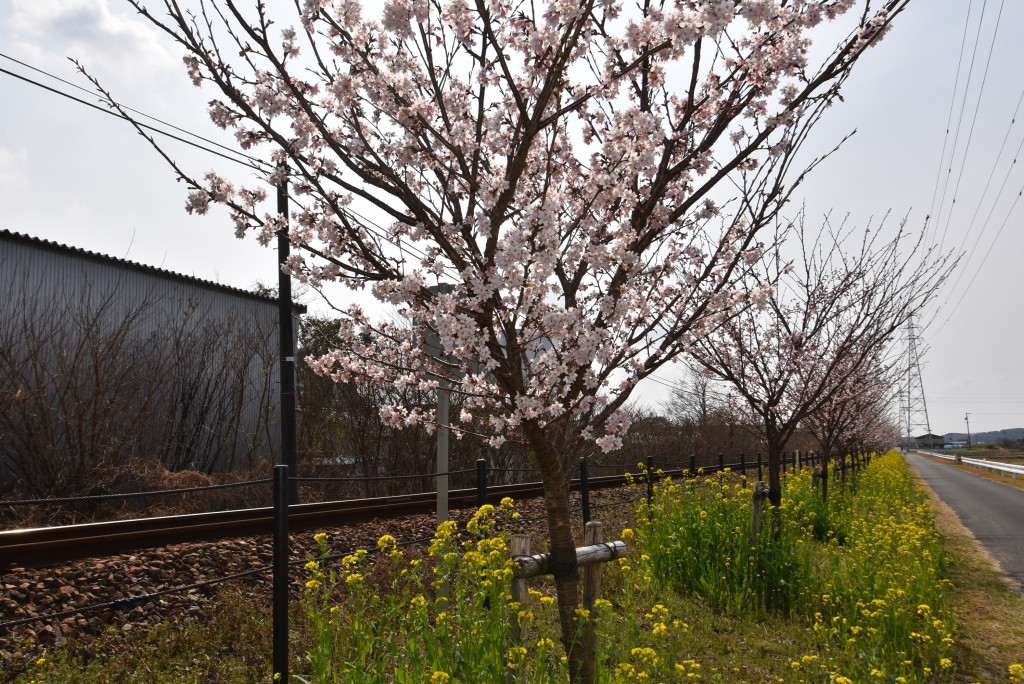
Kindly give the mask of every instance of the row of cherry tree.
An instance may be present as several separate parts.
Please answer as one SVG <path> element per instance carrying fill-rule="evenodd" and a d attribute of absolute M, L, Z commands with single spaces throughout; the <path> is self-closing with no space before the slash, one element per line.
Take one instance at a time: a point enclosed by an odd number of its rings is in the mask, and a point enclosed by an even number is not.
<path fill-rule="evenodd" d="M 955 262 L 947 256 L 921 255 L 921 237 L 914 240 L 902 225 L 886 240 L 884 225 L 858 232 L 844 225 L 833 227 L 827 217 L 821 227 L 808 232 L 802 216 L 788 226 L 794 239 L 783 243 L 799 248 L 795 258 L 786 260 L 781 249 L 763 256 L 740 283 L 752 301 L 704 337 L 696 340 L 690 356 L 703 374 L 728 384 L 731 402 L 759 431 L 768 456 L 769 501 L 777 507 L 781 502 L 780 464 L 783 451 L 799 427 L 814 434 L 827 468 L 829 455 L 839 447 L 857 445 L 881 447 L 897 444 L 899 433 L 888 412 L 898 381 L 894 339 L 933 298 Z M 827 477 L 823 491 L 827 497 Z"/>
<path fill-rule="evenodd" d="M 393 0 L 365 6 L 353 0 L 296 0 L 290 18 L 277 5 L 220 0 L 195 4 L 166 0 L 155 14 L 140 0 L 126 0 L 185 51 L 185 65 L 195 85 L 213 90 L 210 117 L 250 153 L 265 154 L 273 166 L 255 185 L 240 187 L 218 172 L 196 173 L 165 157 L 190 191 L 186 209 L 202 214 L 215 204 L 227 206 L 238 234 L 254 232 L 265 242 L 283 230 L 300 249 L 288 268 L 313 286 L 337 280 L 436 330 L 444 355 L 432 355 L 411 340 L 405 327 L 360 306 L 342 306 L 338 347 L 310 361 L 317 371 L 336 380 L 428 390 L 449 382 L 463 398 L 456 425 L 483 425 L 495 444 L 516 433 L 525 440 L 542 470 L 560 626 L 573 681 L 593 681 L 577 640 L 578 573 L 568 497 L 568 479 L 582 449 L 616 450 L 629 425 L 627 402 L 638 382 L 683 357 L 695 358 L 710 374 L 730 380 L 765 426 L 773 472 L 777 470 L 777 445 L 804 418 L 793 399 L 754 390 L 748 375 L 766 373 L 786 387 L 805 383 L 815 403 L 844 397 L 838 389 L 881 353 L 883 332 L 928 299 L 909 295 L 941 269 L 877 275 L 887 256 L 873 244 L 842 273 L 843 257 L 805 250 L 803 278 L 790 278 L 770 233 L 804 175 L 820 161 L 797 154 L 862 55 L 885 33 L 910 0 L 641 0 L 627 7 L 614 0 Z M 394 404 L 381 410 L 391 424 L 432 424 L 431 410 Z M 290 218 L 265 207 L 266 190 L 288 177 L 294 203 Z M 830 46 L 810 45 L 838 20 L 849 32 Z M 879 305 L 895 317 L 875 324 L 856 318 Z M 764 329 L 774 308 L 793 330 Z M 824 315 L 837 307 L 849 313 L 844 319 Z M 851 352 L 829 355 L 829 344 Z M 820 304 L 829 292 L 837 303 Z"/>

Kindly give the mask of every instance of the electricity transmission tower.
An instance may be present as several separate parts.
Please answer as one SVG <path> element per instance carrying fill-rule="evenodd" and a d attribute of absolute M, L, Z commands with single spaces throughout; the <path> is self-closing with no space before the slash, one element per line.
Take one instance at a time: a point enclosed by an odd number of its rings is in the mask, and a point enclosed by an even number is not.
<path fill-rule="evenodd" d="M 906 422 L 906 431 L 908 442 L 917 434 L 931 434 L 923 385 L 920 362 L 920 356 L 918 343 L 920 330 L 912 317 L 907 326 L 906 336 L 907 340 L 907 361 L 905 394 L 903 398 Z"/>

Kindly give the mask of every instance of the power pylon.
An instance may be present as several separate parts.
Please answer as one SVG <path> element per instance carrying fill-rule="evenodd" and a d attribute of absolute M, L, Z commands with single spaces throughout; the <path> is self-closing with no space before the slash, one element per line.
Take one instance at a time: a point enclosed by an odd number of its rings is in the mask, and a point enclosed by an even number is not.
<path fill-rule="evenodd" d="M 904 401 L 907 437 L 908 441 L 913 438 L 915 432 L 927 434 L 931 433 L 923 384 L 918 343 L 920 331 L 913 318 L 908 322 L 906 334 L 907 348 L 907 358 L 906 383 Z"/>

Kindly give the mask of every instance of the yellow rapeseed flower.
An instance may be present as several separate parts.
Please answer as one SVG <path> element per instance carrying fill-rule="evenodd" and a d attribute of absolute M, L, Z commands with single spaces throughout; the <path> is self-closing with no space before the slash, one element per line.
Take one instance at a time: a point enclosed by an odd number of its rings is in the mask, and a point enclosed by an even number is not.
<path fill-rule="evenodd" d="M 524 660 L 527 654 L 527 649 L 520 646 L 511 648 L 508 653 L 507 663 L 506 664 L 509 669 L 517 669 Z"/>
<path fill-rule="evenodd" d="M 378 539 L 377 544 L 380 551 L 385 553 L 389 553 L 397 547 L 397 541 L 391 534 L 385 534 Z"/>

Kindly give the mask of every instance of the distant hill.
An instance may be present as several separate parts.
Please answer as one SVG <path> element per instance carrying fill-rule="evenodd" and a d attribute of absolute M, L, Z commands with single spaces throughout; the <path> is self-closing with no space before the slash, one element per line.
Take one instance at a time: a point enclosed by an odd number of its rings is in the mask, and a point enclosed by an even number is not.
<path fill-rule="evenodd" d="M 1024 428 L 1013 428 L 996 431 L 974 433 L 973 431 L 970 436 L 972 444 L 977 444 L 997 442 L 1003 440 L 1008 440 L 1012 441 L 1024 439 Z M 948 440 L 959 440 L 966 441 L 967 437 L 966 433 L 955 433 L 947 433 L 943 436 Z"/>

